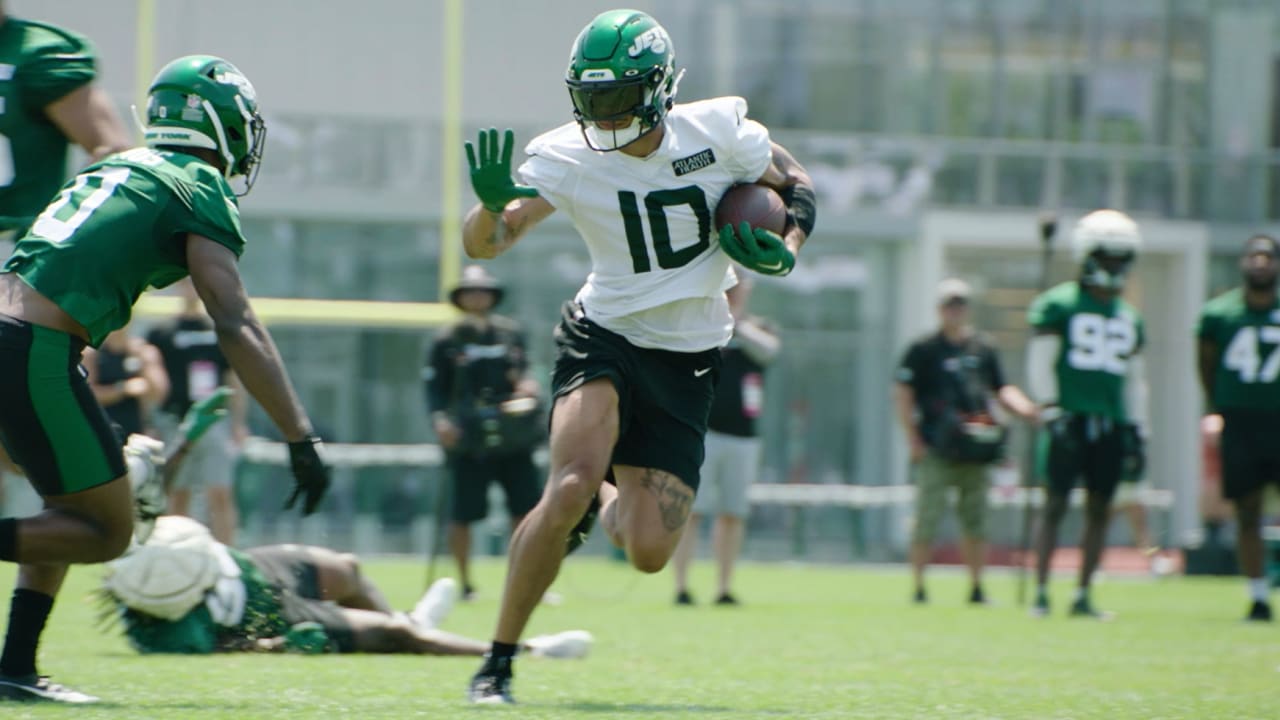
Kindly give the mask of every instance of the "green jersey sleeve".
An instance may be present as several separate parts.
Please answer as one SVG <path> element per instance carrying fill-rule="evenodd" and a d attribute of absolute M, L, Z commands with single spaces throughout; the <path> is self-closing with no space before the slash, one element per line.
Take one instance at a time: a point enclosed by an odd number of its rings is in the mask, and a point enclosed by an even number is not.
<path fill-rule="evenodd" d="M 238 257 L 242 255 L 245 244 L 236 197 L 226 180 L 211 166 L 202 162 L 190 162 L 181 166 L 191 181 L 173 184 L 176 195 L 191 211 L 191 215 L 180 222 L 180 231 L 201 235 L 227 247 Z"/>
<path fill-rule="evenodd" d="M 96 74 L 96 58 L 93 46 L 86 38 L 64 29 L 38 23 L 27 22 L 30 28 L 25 41 L 26 56 L 24 62 L 15 70 L 15 77 L 23 93 L 24 104 L 31 108 L 42 108 L 93 80 Z"/>
<path fill-rule="evenodd" d="M 1069 312 L 1067 308 L 1060 300 L 1061 288 L 1059 287 L 1042 293 L 1033 300 L 1027 315 L 1029 325 L 1038 330 L 1060 334 L 1064 334 L 1065 326 Z"/>

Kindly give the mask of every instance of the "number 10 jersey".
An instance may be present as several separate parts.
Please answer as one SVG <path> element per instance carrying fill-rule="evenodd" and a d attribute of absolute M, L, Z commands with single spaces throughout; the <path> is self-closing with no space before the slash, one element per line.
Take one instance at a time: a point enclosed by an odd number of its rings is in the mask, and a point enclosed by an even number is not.
<path fill-rule="evenodd" d="M 734 96 L 676 105 L 666 117 L 664 136 L 657 151 L 642 159 L 619 152 L 597 152 L 587 146 L 576 123 L 569 123 L 536 138 L 525 148 L 529 156 L 519 170 L 522 181 L 538 189 L 542 197 L 570 218 L 588 247 L 593 268 L 576 298 L 593 320 L 640 346 L 687 352 L 701 351 L 727 343 L 733 328 L 722 292 L 736 282 L 727 256 L 719 249 L 713 211 L 722 194 L 733 184 L 756 182 L 766 170 L 772 156 L 767 128 L 746 117 L 747 102 Z"/>

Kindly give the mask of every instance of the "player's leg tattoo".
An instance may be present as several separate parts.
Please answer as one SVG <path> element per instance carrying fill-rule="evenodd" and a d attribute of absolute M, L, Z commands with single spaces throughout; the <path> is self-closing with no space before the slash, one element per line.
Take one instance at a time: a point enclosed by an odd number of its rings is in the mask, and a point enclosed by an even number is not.
<path fill-rule="evenodd" d="M 690 488 L 673 476 L 668 473 L 650 468 L 644 468 L 640 484 L 655 495 L 665 529 L 670 533 L 679 531 L 684 525 L 690 513 L 694 494 Z"/>

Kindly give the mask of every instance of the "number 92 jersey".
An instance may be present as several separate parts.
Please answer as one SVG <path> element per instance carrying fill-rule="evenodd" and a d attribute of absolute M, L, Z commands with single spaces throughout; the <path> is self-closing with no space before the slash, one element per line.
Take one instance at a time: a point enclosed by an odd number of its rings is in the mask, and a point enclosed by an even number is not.
<path fill-rule="evenodd" d="M 588 246 L 593 268 L 577 297 L 589 316 L 607 328 L 616 329 L 634 343 L 688 352 L 708 349 L 728 342 L 732 326 L 722 292 L 736 282 L 728 258 L 718 247 L 713 209 L 724 192 L 733 184 L 756 182 L 772 161 L 768 129 L 747 117 L 747 103 L 740 97 L 723 97 L 675 105 L 665 118 L 664 136 L 657 151 L 642 159 L 619 152 L 596 152 L 587 147 L 577 123 L 569 123 L 536 138 L 525 148 L 529 156 L 519 170 L 522 181 L 537 188 L 543 198 L 569 217 Z M 629 316 L 682 300 L 719 302 L 714 313 L 698 311 L 662 313 L 642 318 L 653 333 L 625 332 Z M 681 327 L 658 328 L 653 325 L 678 323 Z M 672 341 L 678 335 L 687 341 Z"/>
<path fill-rule="evenodd" d="M 224 245 L 239 257 L 244 246 L 238 207 L 229 184 L 212 165 L 185 153 L 158 151 L 143 147 L 116 154 L 85 169 L 63 188 L 16 246 L 2 271 L 16 273 L 29 285 L 54 302 L 88 331 L 90 344 L 96 348 L 110 332 L 128 324 L 134 302 L 149 287 L 162 288 L 188 275 L 186 256 L 187 234 L 196 233 Z"/>
<path fill-rule="evenodd" d="M 95 53 L 87 40 L 70 32 L 45 24 L 9 18 L 0 25 L 0 230 L 25 228 L 56 192 L 66 178 L 68 141 L 61 131 L 45 114 L 45 107 L 95 78 Z"/>
<path fill-rule="evenodd" d="M 1127 419 L 1124 398 L 1124 386 L 1130 358 L 1139 352 L 1144 343 L 1143 323 L 1136 309 L 1120 298 L 1104 302 L 1090 295 L 1074 280 L 1059 285 L 1039 295 L 1033 302 L 1028 314 L 1029 323 L 1039 331 L 1057 334 L 1063 339 L 1055 367 L 1059 388 L 1059 407 L 1070 413 L 1107 417 L 1122 422 Z"/>
<path fill-rule="evenodd" d="M 1198 324 L 1197 335 L 1199 339 L 1213 344 L 1218 351 L 1211 401 L 1216 410 L 1251 410 L 1280 411 L 1280 298 L 1270 308 L 1252 309 L 1247 306 L 1242 288 L 1236 288 L 1214 298 L 1204 306 Z"/>

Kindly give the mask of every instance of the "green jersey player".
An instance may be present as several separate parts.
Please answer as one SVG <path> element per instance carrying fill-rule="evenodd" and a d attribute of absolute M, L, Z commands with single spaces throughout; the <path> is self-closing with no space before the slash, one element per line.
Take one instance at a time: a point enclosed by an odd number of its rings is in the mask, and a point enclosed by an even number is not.
<path fill-rule="evenodd" d="M 96 55 L 89 41 L 75 33 L 50 25 L 6 16 L 0 2 L 0 237 L 16 239 L 46 205 L 66 179 L 69 142 L 77 144 L 95 161 L 129 146 L 129 136 L 108 97 L 93 81 L 96 73 Z"/>
<path fill-rule="evenodd" d="M 148 540 L 107 565 L 101 595 L 116 611 L 130 644 L 140 653 L 205 654 L 218 652 L 379 653 L 467 656 L 482 656 L 486 643 L 438 629 L 457 597 L 457 584 L 451 579 L 436 580 L 409 612 L 397 612 L 363 570 L 357 556 L 323 547 L 292 544 L 256 547 L 241 551 L 216 541 L 205 527 L 185 516 L 159 516 Z M 584 657 L 594 640 L 589 632 L 573 630 L 529 639 L 522 649 L 535 656 L 554 658 Z"/>
<path fill-rule="evenodd" d="M 1280 298 L 1277 293 L 1277 280 L 1280 275 L 1280 242 L 1271 236 L 1260 235 L 1249 238 L 1239 263 L 1244 285 L 1211 299 L 1202 310 L 1198 327 L 1200 380 L 1210 408 L 1222 416 L 1221 454 L 1223 495 L 1234 504 L 1238 523 L 1237 550 L 1241 570 L 1247 576 L 1252 604 L 1246 619 L 1253 621 L 1272 621 L 1269 599 L 1270 582 L 1266 576 L 1261 529 L 1264 491 L 1267 485 L 1280 483 L 1280 445 L 1274 437 L 1280 425 Z"/>
<path fill-rule="evenodd" d="M 1059 527 L 1068 507 L 1070 493 L 1078 482 L 1083 482 L 1087 498 L 1079 584 L 1071 615 L 1103 618 L 1107 616 L 1093 608 L 1089 595 L 1090 580 L 1101 559 L 1113 496 L 1126 468 L 1140 466 L 1146 422 L 1146 387 L 1142 360 L 1143 326 L 1137 311 L 1120 297 L 1141 242 L 1138 227 L 1128 216 L 1114 210 L 1100 210 L 1084 216 L 1075 227 L 1072 238 L 1073 254 L 1082 267 L 1079 279 L 1053 287 L 1036 298 L 1029 311 L 1029 322 L 1035 333 L 1028 350 L 1028 379 L 1032 397 L 1045 408 L 1044 467 L 1048 489 L 1037 547 L 1037 592 L 1032 613 L 1042 616 L 1048 613 L 1047 581 Z"/>
<path fill-rule="evenodd" d="M 632 10 L 613 10 L 597 16 L 576 38 L 565 77 L 575 120 L 530 141 L 517 186 L 511 178 L 511 131 L 500 144 L 496 129 L 481 133 L 478 151 L 468 144 L 472 184 L 480 201 L 465 218 L 464 246 L 471 257 L 491 258 L 503 252 L 554 211 L 568 216 L 588 247 L 593 269 L 556 330 L 558 358 L 554 367 L 550 473 L 546 491 L 512 538 L 506 586 L 490 656 L 471 682 L 470 699 L 483 703 L 509 703 L 512 655 L 534 608 L 557 574 L 564 553 L 580 544 L 597 514 L 607 534 L 637 569 L 658 572 L 672 555 L 684 530 L 698 482 L 709 410 L 720 364 L 719 348 L 731 338 L 733 323 L 724 291 L 736 282 L 729 259 L 760 273 L 786 275 L 813 226 L 815 211 L 812 183 L 804 169 L 748 115 L 745 101 L 732 96 L 676 105 L 677 73 L 671 37 L 651 16 Z M 723 193 L 735 183 L 760 183 L 779 191 L 791 210 L 782 236 L 748 226 L 713 229 L 712 209 Z"/>
<path fill-rule="evenodd" d="M 244 246 L 237 203 L 228 181 L 242 181 L 246 193 L 256 174 L 266 132 L 252 84 L 231 64 L 211 56 L 185 56 L 165 66 L 151 83 L 146 111 L 145 146 L 110 156 L 77 174 L 38 216 L 0 272 L 0 440 L 43 500 L 43 513 L 33 517 L 0 519 L 0 559 L 21 564 L 0 669 L 0 696 L 88 703 L 95 698 L 50 683 L 36 673 L 35 650 L 68 563 L 102 563 L 123 553 L 132 535 L 134 510 L 119 439 L 113 431 L 78 366 L 82 350 L 128 322 L 133 304 L 148 287 L 163 287 L 189 274 L 215 325 L 221 348 L 243 383 L 288 439 L 297 488 L 290 502 L 305 494 L 304 513 L 313 512 L 327 487 L 328 476 L 310 420 L 297 399 L 268 333 L 251 310 L 236 265 Z"/>

